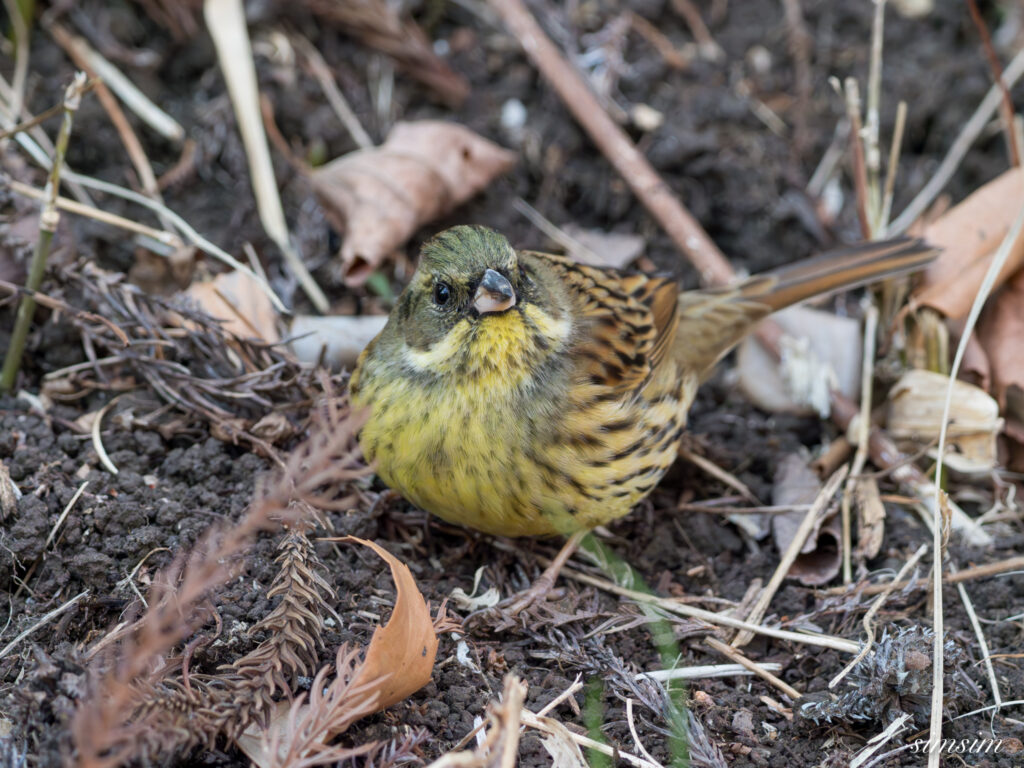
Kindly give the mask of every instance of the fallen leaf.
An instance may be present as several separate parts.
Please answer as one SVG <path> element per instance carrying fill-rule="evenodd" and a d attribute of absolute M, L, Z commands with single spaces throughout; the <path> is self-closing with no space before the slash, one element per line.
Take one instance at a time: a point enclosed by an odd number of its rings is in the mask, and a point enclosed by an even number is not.
<path fill-rule="evenodd" d="M 623 269 L 637 259 L 643 252 L 646 244 L 644 238 L 635 234 L 608 232 L 598 229 L 586 229 L 570 223 L 562 228 L 565 233 L 582 247 L 569 249 L 569 254 L 573 260 L 593 266 Z"/>
<path fill-rule="evenodd" d="M 914 304 L 933 308 L 947 317 L 958 318 L 967 314 L 976 296 L 996 250 L 1008 232 L 1020 206 L 1021 192 L 1024 187 L 1024 169 L 1018 168 L 1006 172 L 978 189 L 964 200 L 933 222 L 917 228 L 915 232 L 932 244 L 942 249 L 942 253 L 925 269 L 923 284 L 911 297 Z M 1001 285 L 1024 264 L 1024 235 L 1013 245 L 1008 259 L 997 279 L 996 286 Z"/>
<path fill-rule="evenodd" d="M 404 244 L 420 226 L 447 213 L 480 191 L 495 177 L 511 168 L 517 159 L 515 154 L 485 139 L 463 126 L 442 121 L 397 122 L 381 147 L 353 152 L 311 172 L 310 178 L 315 192 L 333 226 L 345 235 L 340 254 L 345 281 L 351 285 L 362 284 L 387 255 Z"/>
<path fill-rule="evenodd" d="M 240 338 L 247 339 L 255 338 L 273 344 L 281 340 L 277 328 L 278 314 L 270 300 L 255 278 L 244 272 L 233 271 L 220 274 L 211 281 L 193 283 L 184 294 L 190 298 L 206 313 L 221 321 L 225 330 Z"/>
<path fill-rule="evenodd" d="M 953 469 L 962 472 L 987 472 L 995 466 L 997 461 L 997 437 L 1003 426 L 997 402 L 983 390 L 966 382 L 955 380 L 947 436 L 947 451 L 944 462 Z M 911 440 L 925 445 L 934 443 L 939 437 L 945 403 L 949 377 L 935 372 L 923 370 L 911 370 L 904 374 L 889 392 L 887 427 L 893 438 Z"/>
<path fill-rule="evenodd" d="M 978 327 L 978 337 L 991 365 L 992 391 L 1004 412 L 1007 406 L 1007 389 L 1012 386 L 1024 389 L 1024 356 L 1022 352 L 1024 341 L 1024 270 L 1020 270 L 1001 291 L 988 302 Z"/>
<path fill-rule="evenodd" d="M 820 517 L 808 536 L 799 554 L 786 575 L 810 586 L 816 586 L 829 582 L 839 571 L 841 560 L 841 550 L 840 524 L 838 515 L 834 510 L 828 514 Z M 790 454 L 783 459 L 775 474 L 773 490 L 773 504 L 781 506 L 809 505 L 814 502 L 822 487 L 817 474 L 799 454 Z M 780 552 L 785 552 L 793 540 L 806 514 L 806 510 L 796 510 L 792 512 L 772 516 L 773 539 Z"/>
<path fill-rule="evenodd" d="M 295 317 L 290 326 L 290 348 L 300 363 L 316 364 L 322 360 L 323 364 L 334 370 L 345 368 L 351 369 L 364 348 L 383 328 L 388 319 L 385 315 L 360 315 L 314 316 L 300 315 Z"/>
<path fill-rule="evenodd" d="M 810 402 L 828 396 L 826 376 L 833 375 L 836 387 L 849 398 L 856 401 L 859 395 L 862 346 L 860 324 L 857 320 L 797 305 L 773 316 L 790 338 L 807 340 L 798 355 L 796 345 L 791 345 L 790 361 L 784 369 L 752 336 L 745 339 L 738 348 L 737 369 L 740 387 L 753 403 L 766 411 L 814 414 L 817 407 Z M 804 390 L 803 395 L 794 394 L 794 386 Z"/>
<path fill-rule="evenodd" d="M 389 565 L 396 588 L 396 598 L 391 618 L 386 625 L 375 629 L 363 663 L 355 681 L 361 683 L 376 680 L 378 693 L 377 710 L 382 710 L 408 697 L 430 681 L 437 650 L 438 642 L 429 609 L 407 565 L 374 542 L 351 536 L 323 539 L 327 541 L 358 543 L 373 550 Z"/>

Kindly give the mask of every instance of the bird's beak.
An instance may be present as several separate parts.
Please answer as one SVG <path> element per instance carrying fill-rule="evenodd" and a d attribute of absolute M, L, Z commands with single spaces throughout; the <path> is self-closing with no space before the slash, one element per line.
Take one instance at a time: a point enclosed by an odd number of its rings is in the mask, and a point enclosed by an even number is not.
<path fill-rule="evenodd" d="M 502 312 L 511 308 L 516 304 L 516 295 L 508 279 L 493 269 L 487 269 L 474 296 L 473 305 L 480 315 Z"/>

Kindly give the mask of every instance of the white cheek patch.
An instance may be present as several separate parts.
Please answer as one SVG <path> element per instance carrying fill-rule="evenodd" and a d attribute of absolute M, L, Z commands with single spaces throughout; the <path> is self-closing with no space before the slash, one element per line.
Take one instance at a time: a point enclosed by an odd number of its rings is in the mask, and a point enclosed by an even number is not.
<path fill-rule="evenodd" d="M 425 349 L 415 349 L 407 345 L 403 346 L 403 361 L 411 368 L 418 371 L 428 371 L 437 372 L 457 354 L 465 337 L 465 327 L 466 321 L 463 320 L 451 329 L 445 337 Z"/>

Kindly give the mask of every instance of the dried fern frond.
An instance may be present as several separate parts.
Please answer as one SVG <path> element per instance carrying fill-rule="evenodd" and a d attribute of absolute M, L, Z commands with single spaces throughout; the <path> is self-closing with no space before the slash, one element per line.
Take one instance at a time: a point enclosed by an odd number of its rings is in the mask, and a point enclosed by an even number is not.
<path fill-rule="evenodd" d="M 297 448 L 270 481 L 260 482 L 247 514 L 233 527 L 214 527 L 201 538 L 188 556 L 180 555 L 154 578 L 146 612 L 124 632 L 109 654 L 94 659 L 89 693 L 81 702 L 72 723 L 72 734 L 79 753 L 79 764 L 87 768 L 113 766 L 142 755 L 139 750 L 174 751 L 213 741 L 218 734 L 237 732 L 269 707 L 274 693 L 287 687 L 287 677 L 313 668 L 319 640 L 318 612 L 325 605 L 323 594 L 332 594 L 328 585 L 315 574 L 312 549 L 298 532 L 313 524 L 308 510 L 345 503 L 344 491 L 367 472 L 353 440 L 357 426 L 346 408 L 331 400 L 315 412 L 316 423 L 309 439 Z M 287 537 L 281 562 L 288 567 L 274 584 L 280 591 L 295 587 L 289 598 L 268 618 L 270 631 L 285 631 L 287 642 L 267 645 L 284 655 L 264 655 L 261 649 L 231 677 L 208 679 L 193 678 L 179 685 L 168 680 L 177 667 L 167 654 L 209 619 L 217 589 L 239 572 L 243 555 L 258 532 L 276 529 L 283 524 L 294 526 L 299 537 Z"/>
<path fill-rule="evenodd" d="M 317 666 L 319 650 L 324 648 L 321 632 L 324 612 L 333 612 L 327 601 L 336 599 L 335 592 L 317 572 L 322 565 L 304 531 L 300 528 L 287 534 L 279 545 L 280 554 L 276 560 L 280 568 L 267 596 L 271 599 L 278 596 L 283 597 L 273 611 L 251 628 L 250 633 L 264 632 L 267 638 L 252 652 L 221 669 L 220 681 L 230 696 L 230 701 L 224 700 L 231 717 L 222 729 L 229 738 L 234 738 L 253 723 L 265 726 L 279 693 L 290 695 L 297 687 L 295 678 L 300 675 L 312 675 Z"/>
<path fill-rule="evenodd" d="M 263 742 L 263 752 L 268 758 L 266 764 L 274 768 L 298 768 L 335 763 L 368 753 L 380 747 L 380 742 L 373 742 L 349 748 L 325 744 L 334 736 L 344 732 L 356 721 L 376 711 L 380 690 L 377 680 L 360 680 L 359 649 L 349 649 L 342 644 L 336 656 L 334 680 L 325 686 L 330 667 L 324 667 L 317 674 L 311 686 L 307 704 L 305 695 L 298 696 L 288 709 L 286 725 L 283 729 L 273 728 Z"/>
<path fill-rule="evenodd" d="M 802 697 L 795 708 L 800 716 L 815 723 L 840 721 L 851 722 L 877 721 L 889 724 L 903 714 L 909 714 L 921 725 L 926 724 L 929 716 L 932 681 L 931 649 L 934 633 L 926 627 L 915 626 L 899 629 L 894 635 L 886 631 L 871 653 L 854 668 L 846 679 L 846 691 L 837 695 L 826 692 Z M 977 690 L 962 669 L 966 661 L 966 654 L 954 639 L 947 639 L 943 647 L 943 667 L 947 672 L 944 688 L 947 708 L 964 706 L 976 697 Z"/>
<path fill-rule="evenodd" d="M 122 390 L 127 382 L 149 389 L 174 410 L 210 425 L 211 434 L 225 441 L 249 445 L 276 459 L 274 444 L 297 434 L 313 403 L 326 395 L 323 379 L 313 370 L 296 362 L 285 346 L 240 338 L 225 330 L 220 322 L 181 297 L 164 298 L 146 293 L 116 273 L 108 273 L 88 263 L 76 263 L 55 272 L 51 279 L 56 289 L 39 303 L 62 311 L 81 335 L 90 362 L 46 375 L 43 390 L 55 400 L 79 398 L 84 391 L 109 389 L 115 380 Z M 163 416 L 161 421 L 139 420 L 153 429 L 177 429 Z"/>

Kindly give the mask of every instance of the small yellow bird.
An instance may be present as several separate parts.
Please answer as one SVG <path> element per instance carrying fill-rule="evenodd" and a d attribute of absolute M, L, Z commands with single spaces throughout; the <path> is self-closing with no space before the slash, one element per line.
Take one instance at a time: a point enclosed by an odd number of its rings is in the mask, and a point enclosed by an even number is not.
<path fill-rule="evenodd" d="M 654 488 L 674 460 L 697 387 L 713 366 L 765 315 L 808 298 L 921 268 L 935 256 L 936 250 L 910 237 L 858 245 L 751 278 L 731 288 L 681 292 L 672 280 L 585 266 L 554 255 L 513 249 L 504 235 L 483 227 L 458 225 L 424 244 L 418 268 L 381 332 L 361 355 L 351 379 L 351 403 L 370 412 L 359 438 L 366 459 L 376 461 L 378 476 L 412 503 L 450 522 L 505 536 L 575 534 L 624 515 Z"/>

